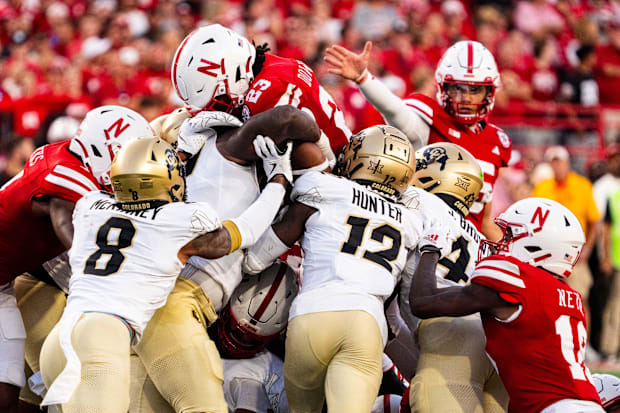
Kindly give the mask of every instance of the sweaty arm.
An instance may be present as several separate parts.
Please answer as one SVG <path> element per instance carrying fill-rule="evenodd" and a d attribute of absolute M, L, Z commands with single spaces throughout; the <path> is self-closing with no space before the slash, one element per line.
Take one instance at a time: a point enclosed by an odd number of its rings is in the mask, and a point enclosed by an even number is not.
<path fill-rule="evenodd" d="M 438 288 L 436 278 L 436 268 L 439 257 L 438 252 L 423 252 L 413 276 L 413 280 L 409 294 L 409 300 L 412 313 L 416 316 L 423 319 L 442 316 L 458 317 L 479 312 L 484 312 L 492 314 L 501 319 L 506 319 L 517 309 L 516 304 L 509 303 L 502 299 L 496 291 L 483 285 L 471 283 L 463 287 L 459 286 Z"/>
<path fill-rule="evenodd" d="M 276 107 L 251 117 L 243 126 L 230 132 L 232 134 L 220 145 L 218 141 L 218 148 L 225 157 L 248 162 L 256 161 L 258 157 L 252 149 L 252 141 L 258 135 L 268 136 L 278 145 L 290 139 L 300 141 L 317 142 L 321 135 L 321 131 L 312 118 L 303 112 L 289 105 Z"/>
<path fill-rule="evenodd" d="M 276 223 L 262 235 L 260 239 L 248 250 L 243 264 L 244 272 L 252 274 L 256 274 L 262 271 L 274 262 L 276 258 L 288 250 L 303 234 L 305 227 L 305 223 L 310 216 L 318 210 L 314 208 L 294 201 L 289 207 L 280 221 Z"/>

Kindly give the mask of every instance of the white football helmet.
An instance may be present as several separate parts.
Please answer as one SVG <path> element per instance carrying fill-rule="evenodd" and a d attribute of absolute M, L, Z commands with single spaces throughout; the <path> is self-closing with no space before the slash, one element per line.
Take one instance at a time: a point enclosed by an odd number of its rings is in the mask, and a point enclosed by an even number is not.
<path fill-rule="evenodd" d="M 495 94 L 500 85 L 500 77 L 495 60 L 491 52 L 480 43 L 475 41 L 459 41 L 450 47 L 443 55 L 437 67 L 435 74 L 435 79 L 438 87 L 437 100 L 454 119 L 463 124 L 473 124 L 487 117 L 494 105 Z M 472 114 L 460 112 L 459 106 L 464 104 L 471 105 L 473 104 L 455 101 L 448 95 L 446 86 L 451 85 L 477 86 L 487 86 L 487 94 L 485 99 L 480 103 L 477 111 Z"/>
<path fill-rule="evenodd" d="M 120 147 L 131 140 L 140 137 L 156 137 L 148 121 L 138 113 L 128 108 L 114 105 L 109 105 L 96 108 L 87 113 L 70 145 L 70 150 L 82 158 L 83 162 L 100 184 L 109 188 L 111 184 L 110 173 L 110 168 L 113 160 Z"/>
<path fill-rule="evenodd" d="M 602 405 L 606 409 L 620 405 L 620 378 L 617 377 L 610 374 L 592 374 L 593 383 L 599 395 Z"/>
<path fill-rule="evenodd" d="M 377 397 L 374 403 L 372 408 L 371 413 L 399 413 L 402 396 L 394 394 L 385 394 Z"/>
<path fill-rule="evenodd" d="M 222 357 L 241 358 L 250 357 L 262 350 L 283 331 L 287 324 L 290 307 L 298 292 L 299 286 L 297 277 L 291 268 L 285 263 L 278 259 L 275 263 L 258 275 L 244 275 L 240 284 L 232 294 L 229 305 L 222 310 L 218 322 L 218 348 Z"/>
<path fill-rule="evenodd" d="M 176 51 L 173 61 L 171 77 L 177 93 L 184 102 L 188 111 L 193 115 L 203 110 L 217 110 L 229 113 L 243 104 L 244 98 L 254 77 L 252 70 L 256 55 L 256 51 L 253 45 L 244 37 L 218 24 L 212 24 L 195 30 L 186 37 Z"/>
<path fill-rule="evenodd" d="M 564 278 L 569 277 L 575 264 L 579 258 L 585 239 L 584 232 L 579 221 L 571 211 L 557 202 L 549 199 L 532 197 L 521 200 L 512 205 L 495 219 L 496 224 L 502 228 L 504 233 L 503 239 L 498 242 L 482 240 L 480 251 L 493 250 L 497 253 L 509 255 L 536 267 L 540 267 L 556 275 Z"/>

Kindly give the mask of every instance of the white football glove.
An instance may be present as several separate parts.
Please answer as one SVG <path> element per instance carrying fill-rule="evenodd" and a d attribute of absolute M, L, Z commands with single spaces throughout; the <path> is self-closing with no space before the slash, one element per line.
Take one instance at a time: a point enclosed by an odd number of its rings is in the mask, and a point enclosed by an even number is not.
<path fill-rule="evenodd" d="M 194 132 L 202 132 L 208 129 L 215 127 L 227 126 L 230 127 L 240 127 L 244 124 L 239 119 L 232 115 L 225 112 L 213 111 L 202 111 L 188 120 L 188 127 Z"/>
<path fill-rule="evenodd" d="M 178 152 L 184 152 L 192 156 L 196 155 L 204 145 L 207 139 L 217 136 L 213 128 L 223 126 L 234 127 L 238 127 L 242 126 L 242 122 L 234 116 L 224 112 L 208 111 L 202 111 L 192 118 L 186 119 L 181 126 L 178 137 L 177 148 Z"/>
<path fill-rule="evenodd" d="M 447 256 L 452 250 L 451 234 L 448 227 L 438 222 L 429 225 L 425 228 L 418 246 L 420 252 L 431 251 L 439 252 L 441 258 Z"/>
<path fill-rule="evenodd" d="M 282 155 L 279 151 L 277 147 L 271 138 L 266 136 L 257 135 L 253 142 L 253 145 L 256 153 L 262 160 L 265 173 L 269 182 L 275 175 L 280 174 L 284 175 L 287 180 L 292 183 L 293 177 L 290 157 L 292 150 L 292 142 L 288 141 L 286 150 Z"/>

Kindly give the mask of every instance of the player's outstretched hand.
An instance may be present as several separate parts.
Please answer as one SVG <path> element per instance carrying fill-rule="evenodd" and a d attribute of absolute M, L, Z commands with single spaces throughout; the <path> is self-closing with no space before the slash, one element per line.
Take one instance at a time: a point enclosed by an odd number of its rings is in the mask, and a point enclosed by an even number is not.
<path fill-rule="evenodd" d="M 354 53 L 339 45 L 333 45 L 326 49 L 324 60 L 330 65 L 328 72 L 336 74 L 350 80 L 357 81 L 364 75 L 367 69 L 372 48 L 372 42 L 367 41 L 361 54 Z"/>
<path fill-rule="evenodd" d="M 254 148 L 257 155 L 262 159 L 264 170 L 269 182 L 275 175 L 282 174 L 291 184 L 293 179 L 292 168 L 290 158 L 292 150 L 292 142 L 288 141 L 286 151 L 281 153 L 271 138 L 267 136 L 257 135 L 253 142 Z"/>

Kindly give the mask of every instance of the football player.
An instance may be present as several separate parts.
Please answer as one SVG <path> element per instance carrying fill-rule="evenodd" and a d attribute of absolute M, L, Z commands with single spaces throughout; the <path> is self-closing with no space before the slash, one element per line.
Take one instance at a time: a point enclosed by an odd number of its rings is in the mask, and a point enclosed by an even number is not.
<path fill-rule="evenodd" d="M 90 191 L 97 191 L 110 185 L 109 168 L 118 148 L 136 135 L 153 135 L 152 129 L 143 117 L 130 109 L 118 106 L 104 106 L 91 110 L 85 117 L 76 136 L 71 140 L 39 147 L 31 156 L 22 171 L 0 189 L 0 247 L 3 252 L 0 257 L 0 350 L 3 355 L 0 365 L 0 410 L 11 412 L 16 402 L 19 389 L 25 385 L 24 364 L 24 343 L 26 339 L 26 331 L 13 292 L 13 279 L 23 273 L 28 272 L 45 274 L 38 268 L 44 263 L 60 254 L 71 246 L 73 234 L 72 213 L 76 201 Z M 35 345 L 27 347 L 35 353 L 27 357 L 35 364 L 28 366 L 34 371 L 38 371 L 38 351 L 43 339 L 52 327 L 51 322 L 39 336 L 27 338 Z M 42 301 L 36 301 L 21 305 L 25 320 L 41 321 Z M 61 292 L 52 287 L 47 295 L 53 302 L 64 301 Z"/>
<path fill-rule="evenodd" d="M 209 407 L 225 404 L 222 383 L 221 362 L 214 343 L 209 337 L 206 329 L 217 318 L 216 313 L 223 308 L 242 278 L 241 266 L 244 254 L 239 250 L 219 259 L 189 258 L 174 289 L 163 307 L 157 310 L 144 332 L 143 339 L 134 349 L 142 362 L 150 379 L 166 401 L 178 412 L 193 408 L 208 412 Z M 280 106 L 253 117 L 241 126 L 240 120 L 221 112 L 203 112 L 187 121 L 193 130 L 202 130 L 198 134 L 178 135 L 177 148 L 180 153 L 196 153 L 186 161 L 188 200 L 194 202 L 208 202 L 221 219 L 230 219 L 239 215 L 253 203 L 261 193 L 256 168 L 257 156 L 252 149 L 251 142 L 257 134 L 270 136 L 277 145 L 294 138 L 297 144 L 292 155 L 306 145 L 314 148 L 316 157 L 307 157 L 306 161 L 317 161 L 313 165 L 323 165 L 326 159 L 312 142 L 319 140 L 320 132 L 315 122 L 303 112 L 290 106 Z M 141 399 L 159 400 L 160 395 L 136 394 Z M 148 412 L 149 403 L 139 403 L 141 413 Z M 205 377 L 205 371 L 214 373 Z M 303 168 L 309 164 L 296 164 Z M 152 385 L 142 388 L 153 389 Z"/>
<path fill-rule="evenodd" d="M 258 275 L 246 275 L 234 292 L 229 304 L 221 313 L 220 317 L 210 331 L 223 360 L 224 382 L 224 392 L 229 409 L 234 412 L 264 412 L 285 413 L 289 411 L 287 398 L 284 390 L 283 363 L 278 356 L 264 348 L 280 336 L 287 325 L 290 306 L 298 291 L 299 285 L 295 274 L 286 263 L 277 259 L 274 264 Z"/>
<path fill-rule="evenodd" d="M 569 277 L 585 241 L 583 230 L 574 214 L 557 202 L 541 198 L 527 198 L 512 205 L 495 220 L 505 234 L 498 242 L 482 241 L 496 252 L 477 263 L 468 285 L 438 288 L 436 278 L 428 271 L 437 267 L 439 255 L 429 250 L 422 254 L 410 289 L 410 303 L 413 314 L 421 318 L 444 316 L 458 317 L 480 312 L 486 339 L 486 351 L 495 364 L 510 397 L 508 411 L 552 413 L 603 412 L 590 372 L 583 362 L 587 338 L 586 321 L 580 295 L 569 287 L 564 280 Z"/>
<path fill-rule="evenodd" d="M 402 315 L 410 329 L 416 333 L 420 353 L 416 372 L 411 384 L 410 400 L 411 411 L 423 413 L 441 411 L 470 413 L 477 412 L 505 412 L 508 402 L 508 396 L 491 362 L 485 352 L 485 338 L 479 314 L 460 318 L 442 317 L 419 321 L 409 310 L 409 293 L 411 286 L 411 276 L 404 273 L 401 287 L 400 306 Z M 449 226 L 451 247 L 448 255 L 440 260 L 437 267 L 437 281 L 440 286 L 465 285 L 473 272 L 482 236 L 466 218 L 483 184 L 481 168 L 475 158 L 460 146 L 446 142 L 431 144 L 416 151 L 417 170 L 411 187 L 405 192 L 403 202 L 411 208 L 421 208 L 426 214 L 435 215 Z"/>
<path fill-rule="evenodd" d="M 270 49 L 265 45 L 256 47 L 245 38 L 229 29 L 217 24 L 213 24 L 197 29 L 185 38 L 175 53 L 172 69 L 172 81 L 178 94 L 191 114 L 213 110 L 237 114 L 240 110 L 244 121 L 255 115 L 280 105 L 292 105 L 311 115 L 323 133 L 319 145 L 329 161 L 335 163 L 334 154 L 339 154 L 348 142 L 351 133 L 345 123 L 343 114 L 327 91 L 320 86 L 312 70 L 302 62 L 291 58 L 282 58 L 266 52 Z"/>
<path fill-rule="evenodd" d="M 77 202 L 74 214 L 75 235 L 69 258 L 73 272 L 67 304 L 61 320 L 44 343 L 41 355 L 41 372 L 48 391 L 42 405 L 61 405 L 64 412 L 98 411 L 103 412 L 126 412 L 129 406 L 129 368 L 130 346 L 139 342 L 146 325 L 156 310 L 163 305 L 183 265 L 190 256 L 198 255 L 208 258 L 218 258 L 241 248 L 247 248 L 268 228 L 278 210 L 288 182 L 292 181 L 290 162 L 291 143 L 284 154 L 280 154 L 270 137 L 257 136 L 253 145 L 257 155 L 263 160 L 268 182 L 260 197 L 244 212 L 234 219 L 220 222 L 216 212 L 205 202 L 184 203 L 185 185 L 181 164 L 173 148 L 163 140 L 156 138 L 137 139 L 124 146 L 112 164 L 111 173 L 114 195 L 95 191 Z M 227 412 L 224 404 L 204 411 Z"/>
<path fill-rule="evenodd" d="M 381 125 L 368 128 L 352 137 L 336 167 L 338 176 L 312 171 L 298 178 L 291 193 L 292 204 L 279 222 L 273 225 L 247 254 L 243 267 L 250 273 L 261 271 L 300 238 L 304 254 L 302 288 L 291 307 L 285 347 L 286 353 L 284 366 L 285 386 L 291 412 L 319 412 L 326 398 L 329 411 L 346 412 L 369 412 L 377 396 L 382 376 L 382 356 L 387 337 L 387 326 L 382 302 L 391 295 L 400 274 L 406 265 L 409 251 L 417 247 L 424 232 L 422 216 L 395 202 L 411 182 L 415 168 L 415 159 L 412 146 L 406 136 L 393 127 Z M 429 236 L 427 242 L 435 243 L 438 236 Z"/>
<path fill-rule="evenodd" d="M 507 165 L 511 155 L 511 142 L 506 133 L 496 126 L 487 122 L 487 118 L 494 106 L 495 94 L 500 84 L 500 77 L 493 55 L 481 44 L 474 41 L 460 41 L 451 46 L 444 54 L 437 67 L 435 75 L 438 90 L 436 100 L 421 94 L 413 94 L 402 100 L 393 94 L 367 70 L 372 44 L 367 42 L 362 54 L 356 54 L 336 44 L 327 49 L 325 60 L 333 66 L 329 71 L 356 82 L 362 93 L 381 113 L 388 123 L 402 130 L 412 142 L 415 148 L 438 142 L 452 142 L 464 147 L 479 161 L 484 175 L 484 184 L 478 200 L 471 206 L 468 218 L 490 239 L 497 239 L 500 235 L 490 216 L 492 195 L 492 190 L 500 168 Z"/>

